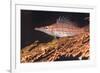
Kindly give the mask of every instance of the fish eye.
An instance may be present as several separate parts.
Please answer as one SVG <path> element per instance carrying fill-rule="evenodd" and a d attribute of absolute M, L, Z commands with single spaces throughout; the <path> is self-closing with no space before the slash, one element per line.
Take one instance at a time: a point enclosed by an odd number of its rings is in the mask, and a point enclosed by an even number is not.
<path fill-rule="evenodd" d="M 47 29 L 48 29 L 48 27 L 44 27 Z"/>

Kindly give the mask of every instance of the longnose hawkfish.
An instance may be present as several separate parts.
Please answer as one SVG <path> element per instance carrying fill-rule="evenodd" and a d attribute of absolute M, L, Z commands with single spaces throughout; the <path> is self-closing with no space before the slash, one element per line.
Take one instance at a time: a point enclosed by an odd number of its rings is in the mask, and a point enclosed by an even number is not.
<path fill-rule="evenodd" d="M 59 17 L 54 24 L 48 25 L 49 26 L 39 27 L 35 28 L 35 30 L 41 31 L 50 35 L 52 35 L 58 37 L 71 36 L 85 32 L 87 30 L 89 30 L 88 25 L 84 27 L 80 27 L 76 25 L 78 24 L 74 22 L 67 19 L 68 18 L 63 17 Z"/>

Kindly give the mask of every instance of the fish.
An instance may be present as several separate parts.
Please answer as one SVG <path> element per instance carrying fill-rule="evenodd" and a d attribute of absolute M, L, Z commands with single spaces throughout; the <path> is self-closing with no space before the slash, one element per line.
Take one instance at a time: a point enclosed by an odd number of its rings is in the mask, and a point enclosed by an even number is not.
<path fill-rule="evenodd" d="M 79 27 L 77 26 L 78 24 L 74 22 L 69 20 L 63 16 L 64 17 L 59 17 L 56 21 L 56 23 L 46 26 L 41 27 L 37 27 L 34 29 L 45 33 L 53 36 L 60 37 L 71 36 L 76 35 L 82 33 L 86 31 L 86 29 L 89 29 L 88 26 L 83 27 Z"/>

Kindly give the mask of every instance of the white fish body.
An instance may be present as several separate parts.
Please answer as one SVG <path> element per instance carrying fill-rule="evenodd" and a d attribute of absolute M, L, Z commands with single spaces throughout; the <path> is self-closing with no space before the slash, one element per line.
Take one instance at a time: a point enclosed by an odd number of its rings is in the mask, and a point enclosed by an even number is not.
<path fill-rule="evenodd" d="M 41 31 L 47 34 L 59 37 L 70 36 L 74 35 L 74 33 L 70 32 L 59 31 L 53 30 L 54 31 L 50 31 L 47 29 L 39 28 L 35 28 L 35 30 Z"/>
<path fill-rule="evenodd" d="M 56 22 L 55 24 L 50 25 L 42 27 L 36 28 L 34 29 L 40 31 L 41 31 L 50 35 L 57 36 L 58 37 L 71 36 L 84 32 L 84 28 L 80 28 L 80 27 L 74 25 L 78 25 L 76 23 L 72 22 L 66 18 L 64 17 L 59 17 Z"/>

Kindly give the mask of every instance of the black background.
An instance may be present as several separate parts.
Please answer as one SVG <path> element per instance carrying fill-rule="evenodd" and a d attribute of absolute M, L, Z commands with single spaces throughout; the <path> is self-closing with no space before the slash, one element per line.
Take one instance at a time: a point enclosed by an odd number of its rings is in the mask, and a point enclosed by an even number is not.
<path fill-rule="evenodd" d="M 58 18 L 60 17 L 58 16 L 64 16 L 68 17 L 68 19 L 75 22 L 79 24 L 79 25 L 77 26 L 82 27 L 86 25 L 90 23 L 89 22 L 83 19 L 86 17 L 89 17 L 89 13 L 80 13 L 66 12 L 57 12 L 43 11 L 39 11 L 25 10 L 21 10 L 21 48 L 22 48 L 32 43 L 37 40 L 39 40 L 41 42 L 47 42 L 53 39 L 53 37 L 42 32 L 34 30 L 35 27 L 47 26 L 48 25 L 55 23 Z"/>

